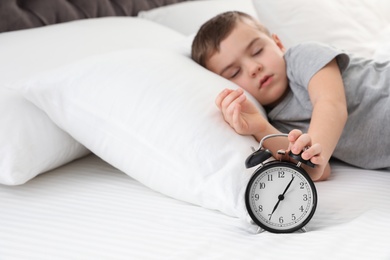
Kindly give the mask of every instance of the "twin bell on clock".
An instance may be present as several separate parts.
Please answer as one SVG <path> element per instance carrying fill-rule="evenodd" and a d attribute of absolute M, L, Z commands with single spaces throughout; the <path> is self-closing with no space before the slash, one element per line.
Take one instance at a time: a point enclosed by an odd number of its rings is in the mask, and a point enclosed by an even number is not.
<path fill-rule="evenodd" d="M 258 225 L 260 231 L 267 231 L 275 233 L 290 233 L 300 230 L 306 232 L 305 226 L 311 219 L 315 212 L 317 204 L 317 192 L 314 184 L 307 172 L 301 167 L 302 163 L 314 168 L 316 166 L 309 161 L 302 159 L 300 155 L 296 155 L 290 152 L 289 155 L 296 163 L 290 161 L 276 160 L 268 160 L 273 156 L 271 151 L 263 148 L 263 143 L 267 138 L 282 137 L 287 137 L 287 134 L 276 134 L 265 136 L 260 142 L 259 148 L 246 159 L 245 166 L 249 168 L 260 165 L 254 172 L 247 185 L 245 195 L 245 202 L 247 210 L 254 224 Z"/>

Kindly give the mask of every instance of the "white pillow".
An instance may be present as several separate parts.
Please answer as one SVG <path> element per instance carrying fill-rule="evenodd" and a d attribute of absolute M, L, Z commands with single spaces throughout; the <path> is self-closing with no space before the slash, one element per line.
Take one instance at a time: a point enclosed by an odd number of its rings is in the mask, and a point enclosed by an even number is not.
<path fill-rule="evenodd" d="M 366 57 L 372 57 L 378 45 L 378 39 L 381 35 L 384 28 L 389 25 L 390 21 L 389 10 L 390 12 L 390 2 L 379 0 L 331 0 L 327 1 L 319 0 L 277 0 L 273 1 L 265 0 L 253 0 L 260 21 L 274 33 L 278 34 L 287 48 L 300 42 L 309 40 L 320 41 L 357 54 Z"/>
<path fill-rule="evenodd" d="M 85 57 L 129 48 L 148 47 L 157 47 L 169 45 L 173 42 L 180 41 L 185 38 L 185 36 L 171 29 L 147 20 L 130 17 L 103 17 L 73 21 L 65 23 L 46 26 L 37 28 L 4 33 L 0 34 L 0 40 L 1 44 L 0 53 L 0 70 L 3 74 L 0 78 L 0 85 L 6 80 L 10 80 L 32 75 L 35 73 L 66 64 Z"/>
<path fill-rule="evenodd" d="M 196 33 L 202 24 L 214 16 L 225 11 L 236 10 L 245 12 L 256 17 L 256 11 L 252 3 L 252 0 L 204 0 L 202 1 L 196 1 L 182 2 L 177 4 L 165 6 L 146 11 L 141 11 L 138 15 L 139 17 L 150 20 L 171 28 L 183 34 L 188 35 Z"/>
<path fill-rule="evenodd" d="M 229 215 L 247 218 L 244 202 L 244 191 L 250 175 L 244 165 L 245 159 L 251 152 L 251 146 L 257 147 L 258 143 L 253 137 L 237 135 L 224 121 L 214 102 L 216 96 L 224 87 L 235 88 L 233 83 L 203 68 L 187 57 L 173 52 L 150 49 L 134 49 L 95 57 L 52 71 L 23 83 L 24 95 L 48 114 L 55 123 L 101 158 L 152 189 L 175 198 L 208 208 L 219 210 Z"/>
<path fill-rule="evenodd" d="M 17 185 L 22 184 L 41 173 L 57 167 L 89 153 L 87 149 L 66 133 L 60 129 L 40 110 L 35 106 L 26 100 L 18 93 L 10 89 L 3 88 L 0 88 L 0 159 L 0 183 L 8 185 Z"/>
<path fill-rule="evenodd" d="M 381 62 L 389 61 L 390 59 L 390 22 L 387 27 L 383 29 L 383 32 L 378 40 L 378 47 L 375 51 L 373 58 L 378 61 Z"/>
<path fill-rule="evenodd" d="M 46 114 L 26 100 L 17 92 L 4 88 L 9 82 L 38 73 L 47 69 L 56 67 L 99 53 L 105 53 L 115 50 L 145 46 L 162 46 L 181 41 L 186 38 L 177 32 L 146 20 L 127 17 L 111 17 L 109 18 L 89 19 L 49 26 L 0 34 L 0 69 L 1 73 L 0 84 L 0 183 L 10 185 L 22 184 L 39 174 L 59 166 L 87 154 L 88 150 L 59 128 L 48 118 Z"/>

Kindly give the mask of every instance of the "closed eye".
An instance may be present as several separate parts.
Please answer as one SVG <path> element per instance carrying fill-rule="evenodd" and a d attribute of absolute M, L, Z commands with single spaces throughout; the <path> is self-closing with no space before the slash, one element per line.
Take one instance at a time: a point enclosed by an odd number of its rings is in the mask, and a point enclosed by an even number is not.
<path fill-rule="evenodd" d="M 223 77 L 230 80 L 231 79 L 232 79 L 236 78 L 239 74 L 241 70 L 241 68 L 237 66 L 233 67 L 233 66 L 229 68 L 228 69 L 223 71 L 223 73 L 219 74 Z"/>
<path fill-rule="evenodd" d="M 258 49 L 256 49 L 253 53 L 252 55 L 254 56 L 259 55 L 262 51 L 264 49 L 260 48 Z"/>
<path fill-rule="evenodd" d="M 237 75 L 238 77 L 239 72 L 240 74 L 240 69 L 236 69 L 238 70 L 235 70 L 229 78 L 232 79 L 234 79 Z"/>

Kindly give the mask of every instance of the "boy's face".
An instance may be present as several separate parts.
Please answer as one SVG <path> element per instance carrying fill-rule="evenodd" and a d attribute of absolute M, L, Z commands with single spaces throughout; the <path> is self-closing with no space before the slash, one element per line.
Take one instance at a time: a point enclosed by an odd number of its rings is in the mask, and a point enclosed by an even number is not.
<path fill-rule="evenodd" d="M 223 40 L 220 45 L 220 51 L 213 54 L 206 63 L 206 68 L 214 72 L 235 83 L 247 91 L 259 101 L 263 106 L 271 106 L 276 104 L 282 97 L 286 91 L 288 86 L 288 82 L 286 74 L 286 65 L 283 57 L 284 53 L 284 47 L 278 37 L 274 35 L 271 37 L 261 31 L 248 23 L 239 21 L 226 39 Z"/>

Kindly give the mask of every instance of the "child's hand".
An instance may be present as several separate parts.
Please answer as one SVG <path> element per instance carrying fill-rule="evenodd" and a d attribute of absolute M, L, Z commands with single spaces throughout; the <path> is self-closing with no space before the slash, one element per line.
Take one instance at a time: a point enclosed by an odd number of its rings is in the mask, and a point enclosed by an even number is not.
<path fill-rule="evenodd" d="M 295 129 L 290 132 L 288 136 L 289 144 L 289 149 L 292 153 L 296 154 L 300 154 L 302 152 L 301 158 L 305 160 L 309 160 L 313 163 L 319 165 L 326 163 L 322 157 L 321 156 L 322 147 L 320 144 L 316 143 L 317 144 L 312 144 L 310 135 L 306 133 L 304 134 L 299 130 Z"/>
<path fill-rule="evenodd" d="M 255 105 L 250 101 L 246 97 L 243 90 L 240 88 L 236 90 L 227 89 L 223 90 L 217 97 L 215 102 L 217 106 L 221 111 L 226 122 L 238 133 L 242 135 L 253 135 L 259 132 L 268 122 L 260 113 Z"/>
<path fill-rule="evenodd" d="M 314 168 L 305 167 L 305 168 L 314 181 L 323 180 L 329 176 L 330 170 L 327 160 L 321 155 L 322 149 L 321 144 L 317 143 L 313 144 L 310 135 L 306 133 L 304 135 L 301 130 L 294 129 L 289 133 L 288 138 L 289 142 L 289 146 L 288 150 L 295 154 L 300 154 L 302 151 L 301 157 L 305 160 L 309 160 L 317 166 L 313 169 Z"/>

